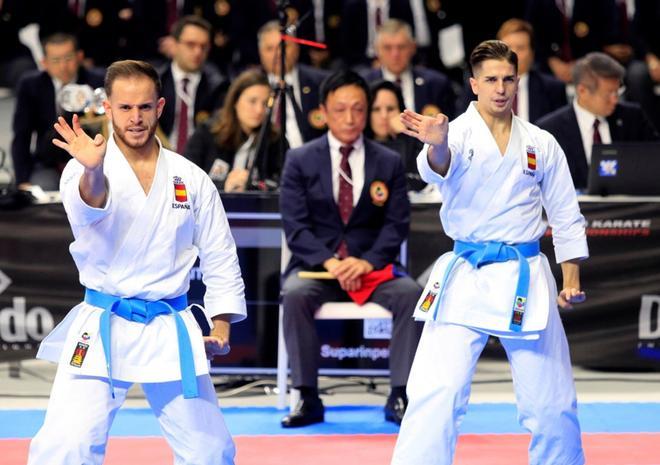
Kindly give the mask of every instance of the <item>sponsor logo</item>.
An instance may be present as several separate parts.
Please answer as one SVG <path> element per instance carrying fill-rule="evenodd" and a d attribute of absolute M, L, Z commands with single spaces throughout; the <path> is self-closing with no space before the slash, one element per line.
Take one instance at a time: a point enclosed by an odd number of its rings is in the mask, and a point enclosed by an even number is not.
<path fill-rule="evenodd" d="M 616 176 L 618 171 L 618 160 L 601 160 L 599 164 L 598 171 L 599 176 L 604 177 L 609 177 Z"/>
<path fill-rule="evenodd" d="M 641 358 L 649 358 L 660 359 L 660 295 L 642 295 L 639 316 L 639 339 L 637 351 Z"/>
<path fill-rule="evenodd" d="M 320 354 L 322 358 L 342 360 L 347 359 L 369 359 L 373 361 L 389 358 L 389 348 L 368 347 L 361 345 L 358 347 L 334 347 L 327 344 L 324 344 L 321 348 Z"/>
<path fill-rule="evenodd" d="M 651 235 L 652 223 L 652 219 L 595 219 L 588 222 L 586 230 L 586 235 L 592 237 L 606 236 L 611 237 L 646 237 Z M 551 228 L 547 228 L 545 236 L 552 236 L 552 232 Z"/>

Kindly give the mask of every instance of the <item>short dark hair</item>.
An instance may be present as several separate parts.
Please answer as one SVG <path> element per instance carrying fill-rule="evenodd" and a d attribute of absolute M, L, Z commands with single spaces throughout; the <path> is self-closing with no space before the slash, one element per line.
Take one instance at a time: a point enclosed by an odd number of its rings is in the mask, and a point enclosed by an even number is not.
<path fill-rule="evenodd" d="M 598 78 L 609 79 L 616 79 L 622 82 L 625 74 L 625 68 L 615 60 L 604 53 L 598 52 L 591 52 L 575 62 L 572 74 L 574 85 L 583 84 L 592 91 L 596 91 Z"/>
<path fill-rule="evenodd" d="M 517 75 L 518 69 L 518 58 L 508 45 L 500 40 L 486 40 L 477 45 L 471 54 L 469 60 L 471 71 L 471 75 L 475 77 L 475 69 L 481 65 L 481 63 L 487 60 L 502 60 L 506 61 L 514 66 Z"/>
<path fill-rule="evenodd" d="M 108 98 L 111 96 L 112 86 L 115 80 L 119 78 L 129 78 L 146 77 L 153 81 L 158 97 L 161 93 L 161 82 L 157 72 L 153 66 L 147 62 L 134 60 L 124 60 L 112 63 L 108 68 L 105 75 L 104 88 Z"/>
<path fill-rule="evenodd" d="M 76 36 L 72 34 L 62 32 L 58 32 L 47 36 L 41 40 L 42 49 L 45 55 L 46 49 L 46 45 L 53 44 L 62 44 L 70 42 L 73 44 L 75 50 L 78 50 L 79 48 L 78 40 Z"/>
<path fill-rule="evenodd" d="M 340 70 L 326 77 L 322 82 L 320 86 L 320 104 L 325 105 L 328 95 L 341 87 L 353 85 L 360 87 L 364 91 L 368 105 L 371 106 L 371 94 L 368 86 L 364 78 L 354 71 L 348 70 Z"/>
<path fill-rule="evenodd" d="M 518 33 L 524 33 L 528 35 L 531 50 L 535 49 L 534 40 L 534 30 L 532 25 L 528 22 L 524 20 L 517 18 L 512 18 L 502 23 L 496 35 L 496 39 L 500 40 L 504 37 L 511 34 Z"/>
<path fill-rule="evenodd" d="M 210 38 L 212 29 L 211 25 L 208 21 L 201 17 L 193 15 L 188 15 L 181 18 L 173 24 L 170 33 L 178 42 L 182 33 L 182 32 L 185 27 L 191 25 L 202 29 L 206 31 Z"/>
<path fill-rule="evenodd" d="M 377 96 L 378 92 L 382 90 L 386 90 L 392 92 L 396 97 L 398 105 L 400 111 L 403 112 L 405 108 L 404 98 L 401 90 L 399 86 L 392 82 L 382 79 L 380 79 L 369 83 L 370 92 L 372 101 L 370 107 L 370 109 Z"/>

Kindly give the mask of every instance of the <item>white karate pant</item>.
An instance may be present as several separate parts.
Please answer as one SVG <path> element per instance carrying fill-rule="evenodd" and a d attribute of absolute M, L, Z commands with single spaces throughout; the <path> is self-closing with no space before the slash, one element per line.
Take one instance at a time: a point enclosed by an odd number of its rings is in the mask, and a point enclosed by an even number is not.
<path fill-rule="evenodd" d="M 480 355 L 488 339 L 488 335 L 465 326 L 428 321 L 425 325 L 413 364 L 407 387 L 409 404 L 403 420 L 391 463 L 395 465 L 450 465 L 453 459 L 459 426 L 467 410 L 472 378 Z M 577 405 L 567 340 L 557 310 L 551 309 L 547 328 L 541 334 L 539 339 L 531 340 L 504 338 L 500 339 L 509 359 L 516 396 L 519 423 L 532 434 L 528 452 L 530 465 L 581 465 L 585 463 L 577 415 Z"/>
<path fill-rule="evenodd" d="M 30 444 L 28 465 L 99 465 L 103 463 L 109 430 L 116 413 L 125 400 L 130 383 L 114 381 L 115 398 L 112 399 L 107 379 L 72 375 L 59 368 L 53 386 L 44 423 Z M 173 450 L 175 465 L 234 465 L 235 447 L 218 406 L 215 390 L 208 375 L 197 376 L 199 398 L 183 399 L 180 381 L 159 383 L 143 383 L 142 387 L 147 399 L 159 422 L 163 434 Z"/>

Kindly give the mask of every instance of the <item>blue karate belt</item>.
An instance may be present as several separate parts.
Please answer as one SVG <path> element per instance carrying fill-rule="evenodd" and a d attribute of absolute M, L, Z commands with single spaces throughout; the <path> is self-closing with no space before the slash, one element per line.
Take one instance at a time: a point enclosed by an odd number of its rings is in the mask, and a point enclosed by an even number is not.
<path fill-rule="evenodd" d="M 100 317 L 99 324 L 100 335 L 104 351 L 111 393 L 114 399 L 114 389 L 111 370 L 110 317 L 112 313 L 130 321 L 148 324 L 158 315 L 173 314 L 176 325 L 183 393 L 184 398 L 194 398 L 199 397 L 192 348 L 187 328 L 179 312 L 187 308 L 187 298 L 185 294 L 174 298 L 155 301 L 150 301 L 134 298 L 122 298 L 90 289 L 86 289 L 85 296 L 85 303 L 104 309 Z"/>
<path fill-rule="evenodd" d="M 456 240 L 453 251 L 455 255 L 447 266 L 438 295 L 438 300 L 433 317 L 435 321 L 438 311 L 439 303 L 452 270 L 459 259 L 463 259 L 476 268 L 493 263 L 515 260 L 519 262 L 518 280 L 512 310 L 512 316 L 509 328 L 520 333 L 529 289 L 530 269 L 527 259 L 539 255 L 540 251 L 539 241 L 509 245 L 502 242 L 473 243 Z"/>

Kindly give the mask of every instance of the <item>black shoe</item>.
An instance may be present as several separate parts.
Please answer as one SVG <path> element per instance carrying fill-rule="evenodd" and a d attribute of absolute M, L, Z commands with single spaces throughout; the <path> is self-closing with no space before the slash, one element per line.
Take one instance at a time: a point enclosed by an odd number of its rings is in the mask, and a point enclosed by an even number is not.
<path fill-rule="evenodd" d="M 396 395 L 390 395 L 387 400 L 384 410 L 385 416 L 385 420 L 395 423 L 398 425 L 400 425 L 404 416 L 406 408 L 408 403 L 406 398 Z"/>
<path fill-rule="evenodd" d="M 292 412 L 281 420 L 281 424 L 283 428 L 298 427 L 324 422 L 324 407 L 322 401 L 318 398 L 314 399 L 301 399 Z"/>

